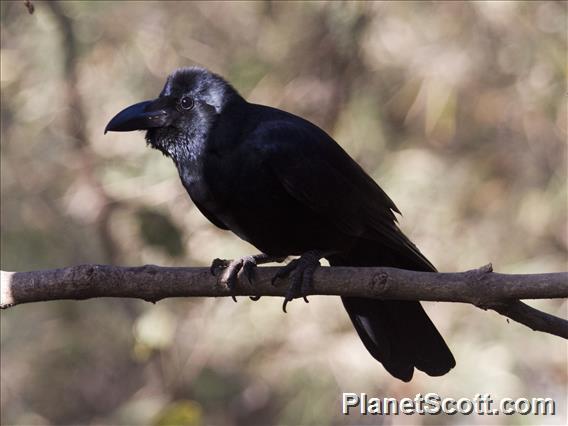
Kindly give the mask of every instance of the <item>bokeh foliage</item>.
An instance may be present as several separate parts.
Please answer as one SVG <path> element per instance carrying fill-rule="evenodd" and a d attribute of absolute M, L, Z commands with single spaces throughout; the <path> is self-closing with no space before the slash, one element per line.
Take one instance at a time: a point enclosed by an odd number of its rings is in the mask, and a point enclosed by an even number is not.
<path fill-rule="evenodd" d="M 1 269 L 26 270 L 86 263 L 208 265 L 213 257 L 229 258 L 254 252 L 252 247 L 207 222 L 188 199 L 169 160 L 144 147 L 143 134 L 103 134 L 105 123 L 123 106 L 158 95 L 167 74 L 179 66 L 203 65 L 227 77 L 249 100 L 282 108 L 310 119 L 331 133 L 388 192 L 404 214 L 400 225 L 441 271 L 460 271 L 492 261 L 497 271 L 528 273 L 568 269 L 566 136 L 567 4 L 560 2 L 346 2 L 82 2 L 63 2 L 58 12 L 38 1 L 35 14 L 29 15 L 21 2 L 1 2 Z M 1 313 L 1 424 L 224 424 L 454 424 L 543 424 L 542 418 L 498 417 L 374 418 L 340 415 L 340 392 L 364 392 L 376 396 L 406 397 L 429 392 L 457 398 L 487 392 L 496 397 L 556 397 L 560 415 L 544 423 L 566 422 L 567 345 L 558 338 L 533 332 L 494 314 L 455 304 L 428 304 L 427 309 L 454 351 L 459 366 L 444 378 L 430 378 L 419 373 L 409 385 L 396 381 L 372 360 L 356 337 L 337 298 L 318 297 L 308 305 L 295 301 L 284 316 L 278 300 L 167 300 L 154 305 L 134 301 L 102 300 L 25 305 Z M 566 315 L 566 303 L 545 301 L 534 304 L 558 315 Z M 75 37 L 75 49 L 69 50 L 70 37 Z"/>

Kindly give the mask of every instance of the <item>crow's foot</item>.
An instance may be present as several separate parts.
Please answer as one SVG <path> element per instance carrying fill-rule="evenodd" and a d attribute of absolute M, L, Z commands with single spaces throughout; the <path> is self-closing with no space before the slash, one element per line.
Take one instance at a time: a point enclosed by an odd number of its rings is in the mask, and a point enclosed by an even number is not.
<path fill-rule="evenodd" d="M 273 286 L 277 279 L 288 277 L 290 274 L 292 282 L 285 296 L 283 304 L 283 311 L 286 312 L 287 303 L 291 301 L 295 298 L 303 297 L 304 301 L 308 303 L 307 295 L 310 291 L 312 287 L 313 275 L 314 271 L 321 265 L 319 261 L 324 255 L 322 252 L 314 250 L 305 253 L 299 258 L 293 260 L 285 266 L 280 269 L 272 279 Z"/>
<path fill-rule="evenodd" d="M 264 263 L 275 262 L 281 262 L 286 259 L 283 257 L 274 257 L 261 253 L 261 254 L 246 256 L 234 260 L 216 259 L 212 262 L 210 269 L 212 275 L 216 276 L 222 269 L 224 271 L 219 280 L 226 285 L 230 290 L 234 291 L 237 281 L 240 270 L 244 274 L 251 285 L 253 285 L 254 273 L 256 266 Z M 251 300 L 255 301 L 260 299 L 260 296 L 250 296 Z M 236 297 L 232 295 L 233 300 L 236 302 Z"/>

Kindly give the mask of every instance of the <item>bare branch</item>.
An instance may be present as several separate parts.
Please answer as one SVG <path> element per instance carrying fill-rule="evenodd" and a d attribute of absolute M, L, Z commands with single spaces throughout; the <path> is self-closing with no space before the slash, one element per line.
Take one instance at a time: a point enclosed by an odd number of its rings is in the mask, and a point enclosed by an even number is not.
<path fill-rule="evenodd" d="M 347 267 L 319 268 L 314 275 L 312 295 L 329 295 L 404 300 L 438 301 L 470 303 L 483 309 L 491 309 L 533 329 L 568 338 L 568 321 L 542 312 L 521 303 L 519 299 L 568 298 L 568 273 L 520 274 L 501 274 L 492 272 L 491 264 L 479 269 L 458 273 L 417 272 L 392 268 L 353 268 Z M 82 265 L 60 269 L 25 272 L 2 272 L 0 290 L 0 309 L 25 303 L 66 299 L 85 299 L 97 297 L 113 297 L 138 298 L 152 302 L 171 297 L 222 297 L 231 296 L 231 292 L 211 274 L 208 268 L 161 267 L 152 265 L 137 267 L 121 267 L 105 265 Z M 254 286 L 240 280 L 235 291 L 236 296 L 284 296 L 288 283 L 284 280 L 274 287 L 270 281 L 278 268 L 257 268 Z"/>
<path fill-rule="evenodd" d="M 568 322 L 565 320 L 538 310 L 518 300 L 496 303 L 484 307 L 478 306 L 485 309 L 491 309 L 502 315 L 521 323 L 534 330 L 551 333 L 568 339 Z M 550 330 L 559 330 L 558 334 Z"/>

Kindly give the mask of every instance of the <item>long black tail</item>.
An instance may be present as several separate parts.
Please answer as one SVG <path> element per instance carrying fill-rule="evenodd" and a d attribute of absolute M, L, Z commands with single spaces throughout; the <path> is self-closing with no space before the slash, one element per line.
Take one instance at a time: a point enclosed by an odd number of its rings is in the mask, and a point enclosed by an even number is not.
<path fill-rule="evenodd" d="M 383 364 L 387 371 L 395 377 L 405 381 L 410 381 L 416 368 L 432 376 L 442 376 L 455 366 L 455 360 L 447 345 L 419 302 L 409 301 L 387 301 L 359 298 L 342 297 L 342 301 L 363 343 L 372 356 Z M 397 267 L 411 270 L 434 271 L 436 270 L 413 245 L 395 250 L 378 247 L 375 242 L 365 241 L 350 253 L 329 257 L 330 264 L 334 266 L 384 266 Z"/>

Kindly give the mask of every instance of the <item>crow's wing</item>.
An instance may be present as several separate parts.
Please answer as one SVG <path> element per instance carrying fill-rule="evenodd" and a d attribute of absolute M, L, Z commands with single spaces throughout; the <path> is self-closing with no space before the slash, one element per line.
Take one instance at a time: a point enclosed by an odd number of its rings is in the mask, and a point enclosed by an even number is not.
<path fill-rule="evenodd" d="M 394 212 L 400 213 L 394 203 L 363 169 L 324 131 L 302 118 L 272 109 L 271 121 L 263 121 L 252 136 L 254 148 L 261 157 L 263 162 L 289 194 L 311 210 L 331 221 L 343 232 L 352 236 L 375 240 L 398 250 L 405 249 L 409 250 L 429 266 L 434 268 L 415 246 L 398 228 Z"/>

